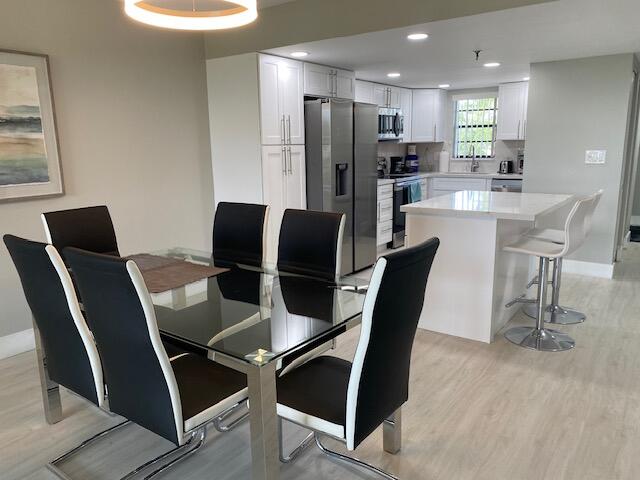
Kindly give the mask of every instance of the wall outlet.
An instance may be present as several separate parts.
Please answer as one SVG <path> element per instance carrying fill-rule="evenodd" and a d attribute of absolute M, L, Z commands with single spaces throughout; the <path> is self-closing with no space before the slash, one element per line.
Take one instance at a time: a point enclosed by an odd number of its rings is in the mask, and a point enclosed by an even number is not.
<path fill-rule="evenodd" d="M 606 158 L 606 150 L 586 150 L 585 155 L 585 164 L 594 165 L 601 165 L 605 164 Z"/>

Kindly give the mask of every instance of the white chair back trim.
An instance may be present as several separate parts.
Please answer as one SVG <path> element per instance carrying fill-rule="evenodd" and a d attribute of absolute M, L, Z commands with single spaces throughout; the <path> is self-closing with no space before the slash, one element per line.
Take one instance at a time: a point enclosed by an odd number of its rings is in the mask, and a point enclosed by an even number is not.
<path fill-rule="evenodd" d="M 168 387 L 174 416 L 177 438 L 179 445 L 183 445 L 186 440 L 184 433 L 184 421 L 182 413 L 181 399 L 174 373 L 169 359 L 164 348 L 160 335 L 155 314 L 155 310 L 149 293 L 141 273 L 138 266 L 131 260 L 126 263 L 127 270 L 140 300 L 145 316 L 150 339 Z"/>
<path fill-rule="evenodd" d="M 66 266 L 56 248 L 51 245 L 47 245 L 45 249 L 60 279 L 65 295 L 70 312 L 77 330 L 80 336 L 89 359 L 95 386 L 98 402 L 98 406 L 102 408 L 105 406 L 105 387 L 101 362 L 93 335 L 90 330 L 81 311 L 73 283 Z M 47 230 L 45 220 L 45 230 Z"/>

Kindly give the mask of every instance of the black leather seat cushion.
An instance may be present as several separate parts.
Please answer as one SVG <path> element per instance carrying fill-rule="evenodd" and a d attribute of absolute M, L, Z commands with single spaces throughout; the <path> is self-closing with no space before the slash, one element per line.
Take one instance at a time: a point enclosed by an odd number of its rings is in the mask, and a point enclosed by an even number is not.
<path fill-rule="evenodd" d="M 339 425 L 346 425 L 346 406 L 347 392 L 351 367 L 351 363 L 345 360 L 330 356 L 321 356 L 312 360 L 281 377 L 277 381 L 277 402 L 299 411 Z"/>
<path fill-rule="evenodd" d="M 183 417 L 185 421 L 243 389 L 247 387 L 247 380 L 245 375 L 241 373 L 197 355 L 188 354 L 171 361 L 181 398 Z"/>

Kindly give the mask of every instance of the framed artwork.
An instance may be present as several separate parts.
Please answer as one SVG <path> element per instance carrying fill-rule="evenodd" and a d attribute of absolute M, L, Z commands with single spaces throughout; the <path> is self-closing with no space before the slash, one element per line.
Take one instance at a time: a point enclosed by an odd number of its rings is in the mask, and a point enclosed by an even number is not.
<path fill-rule="evenodd" d="M 28 53 L 0 50 L 0 202 L 63 194 L 63 184 L 48 61 L 48 56 Z"/>

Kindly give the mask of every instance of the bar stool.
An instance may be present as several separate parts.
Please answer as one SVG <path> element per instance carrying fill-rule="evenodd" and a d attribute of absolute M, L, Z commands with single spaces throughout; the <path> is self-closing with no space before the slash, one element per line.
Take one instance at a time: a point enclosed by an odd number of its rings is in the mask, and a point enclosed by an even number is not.
<path fill-rule="evenodd" d="M 564 245 L 530 237 L 525 234 L 512 244 L 505 246 L 504 251 L 539 256 L 538 309 L 538 313 L 535 327 L 515 327 L 505 332 L 505 337 L 513 343 L 523 347 L 543 351 L 564 351 L 575 347 L 575 341 L 568 335 L 555 330 L 545 329 L 544 324 L 548 283 L 549 264 L 551 260 L 561 258 L 573 252 L 583 243 L 585 234 L 584 223 L 589 210 L 592 198 L 578 200 L 571 210 L 565 222 L 564 234 L 565 240 Z"/>
<path fill-rule="evenodd" d="M 553 260 L 551 303 L 547 307 L 545 313 L 545 322 L 547 323 L 567 325 L 581 323 L 585 321 L 586 317 L 583 313 L 570 308 L 561 306 L 559 298 L 561 283 L 562 263 L 564 258 L 560 257 Z M 535 228 L 525 234 L 526 236 L 559 244 L 565 244 L 565 234 L 564 230 Z M 584 239 L 588 236 L 591 230 L 593 215 L 603 193 L 602 189 L 584 199 L 590 201 L 588 210 L 584 220 Z M 523 312 L 531 318 L 537 318 L 539 306 L 537 302 L 527 304 L 523 308 Z M 537 283 L 537 280 L 533 280 L 530 285 Z"/>

